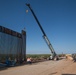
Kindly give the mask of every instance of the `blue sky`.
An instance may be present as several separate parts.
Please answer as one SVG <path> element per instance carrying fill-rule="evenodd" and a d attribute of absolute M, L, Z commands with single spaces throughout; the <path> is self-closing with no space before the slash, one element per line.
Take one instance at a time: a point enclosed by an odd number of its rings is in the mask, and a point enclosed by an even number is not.
<path fill-rule="evenodd" d="M 50 54 L 51 53 L 43 38 L 42 39 L 42 35 L 43 35 L 38 26 L 36 22 L 29 9 L 25 4 L 26 3 L 30 3 L 32 8 L 34 11 L 44 30 L 48 37 L 50 41 L 53 46 L 53 47 L 57 54 L 58 53 L 75 53 L 76 51 L 76 0 L 0 0 L 0 25 L 4 26 L 5 27 L 9 28 L 18 32 L 21 32 L 22 29 L 26 28 L 27 36 L 27 45 L 26 43 L 27 54 L 48 54 L 46 53 Z M 28 13 L 26 13 L 26 10 L 28 10 Z"/>

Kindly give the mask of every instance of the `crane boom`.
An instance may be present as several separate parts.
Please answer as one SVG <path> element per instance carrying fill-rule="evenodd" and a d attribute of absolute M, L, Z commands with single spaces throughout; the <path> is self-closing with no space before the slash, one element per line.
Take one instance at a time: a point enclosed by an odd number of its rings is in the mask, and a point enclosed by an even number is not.
<path fill-rule="evenodd" d="M 35 19 L 38 24 L 38 25 L 40 28 L 43 34 L 43 37 L 49 48 L 51 51 L 53 60 L 55 58 L 57 54 L 56 53 L 54 50 L 54 49 L 48 38 L 45 33 L 40 23 L 35 14 L 30 5 L 31 4 L 25 4 L 28 6 L 32 13 Z"/>

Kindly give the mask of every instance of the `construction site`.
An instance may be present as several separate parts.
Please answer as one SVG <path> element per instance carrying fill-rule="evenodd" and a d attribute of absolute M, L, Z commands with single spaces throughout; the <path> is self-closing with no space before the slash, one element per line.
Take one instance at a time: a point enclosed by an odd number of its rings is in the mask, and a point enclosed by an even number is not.
<path fill-rule="evenodd" d="M 76 75 L 76 55 L 75 53 L 71 54 L 57 54 L 52 45 L 45 32 L 45 31 L 39 21 L 32 8 L 30 4 L 26 3 L 26 7 L 28 8 L 35 20 L 42 34 L 42 36 L 51 53 L 48 55 L 49 54 L 45 55 L 34 55 L 34 56 L 30 54 L 31 55 L 27 55 L 26 53 L 27 49 L 26 51 L 27 42 L 26 44 L 27 38 L 27 31 L 23 30 L 21 30 L 21 33 L 18 32 L 3 26 L 0 26 L 0 75 Z M 28 13 L 28 10 L 27 11 Z"/>

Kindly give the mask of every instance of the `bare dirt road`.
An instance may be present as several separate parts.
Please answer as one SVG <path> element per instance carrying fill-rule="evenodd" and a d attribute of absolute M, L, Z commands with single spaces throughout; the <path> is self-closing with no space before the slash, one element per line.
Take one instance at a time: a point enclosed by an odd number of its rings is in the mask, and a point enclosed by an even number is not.
<path fill-rule="evenodd" d="M 15 67 L 8 68 L 4 70 L 0 70 L 0 75 L 67 75 L 65 74 L 70 75 L 74 75 L 72 74 L 76 75 L 76 62 L 70 61 L 71 60 L 62 59 L 64 60 L 54 61 L 47 61 L 43 62 L 35 63 L 31 65 L 26 65 Z"/>

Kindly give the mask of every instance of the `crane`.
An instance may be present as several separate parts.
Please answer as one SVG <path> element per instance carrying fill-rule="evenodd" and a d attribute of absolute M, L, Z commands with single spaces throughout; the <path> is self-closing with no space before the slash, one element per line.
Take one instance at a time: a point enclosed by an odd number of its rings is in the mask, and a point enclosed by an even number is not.
<path fill-rule="evenodd" d="M 51 51 L 52 55 L 51 54 L 53 60 L 55 57 L 57 61 L 58 58 L 56 52 L 55 52 L 53 47 L 48 38 L 43 29 L 41 25 L 34 12 L 30 5 L 31 4 L 26 4 L 26 6 L 28 6 L 33 15 L 35 19 L 38 24 L 38 25 L 41 30 L 43 34 L 43 37 L 48 46 Z"/>

